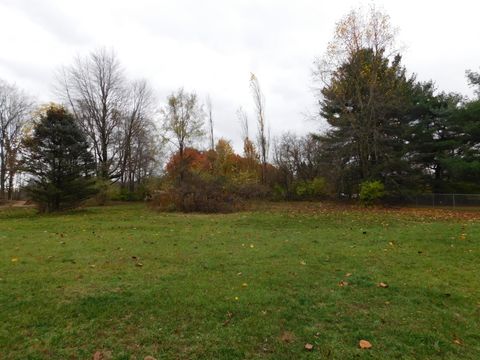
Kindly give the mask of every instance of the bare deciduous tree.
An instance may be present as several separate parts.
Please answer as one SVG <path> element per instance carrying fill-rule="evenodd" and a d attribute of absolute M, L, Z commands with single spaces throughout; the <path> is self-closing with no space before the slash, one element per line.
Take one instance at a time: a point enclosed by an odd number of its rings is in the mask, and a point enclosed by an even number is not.
<path fill-rule="evenodd" d="M 118 155 L 118 144 L 121 139 L 119 132 L 122 122 L 122 115 L 125 111 L 126 97 L 126 82 L 124 73 L 114 52 L 103 48 L 93 52 L 87 57 L 77 57 L 71 66 L 63 68 L 60 75 L 57 90 L 70 106 L 76 118 L 82 125 L 89 138 L 93 148 L 97 165 L 97 176 L 107 179 L 118 177 L 118 169 L 120 165 Z"/>
<path fill-rule="evenodd" d="M 269 149 L 269 138 L 266 121 L 265 114 L 265 101 L 264 96 L 261 90 L 259 82 L 256 76 L 252 72 L 250 80 L 250 87 L 252 92 L 257 118 L 257 137 L 258 147 L 260 151 L 260 159 L 262 166 L 262 183 L 266 185 L 267 177 L 267 165 Z"/>
<path fill-rule="evenodd" d="M 244 109 L 241 107 L 238 108 L 236 113 L 241 127 L 241 131 L 243 143 L 243 150 L 244 156 L 247 160 L 248 168 L 249 171 L 254 171 L 258 164 L 258 155 L 254 143 L 250 140 L 249 131 L 249 123 L 248 116 Z"/>
<path fill-rule="evenodd" d="M 243 107 L 239 107 L 236 112 L 236 115 L 241 127 L 241 133 L 242 139 L 245 143 L 245 140 L 249 139 L 249 127 L 248 116 Z"/>
<path fill-rule="evenodd" d="M 214 128 L 212 110 L 213 112 L 213 107 L 212 102 L 210 96 L 207 96 L 206 103 L 208 119 L 210 143 L 210 150 L 214 151 L 215 149 L 214 131 L 213 130 Z"/>
<path fill-rule="evenodd" d="M 22 132 L 27 122 L 33 106 L 32 100 L 22 91 L 15 86 L 0 80 L 0 197 L 3 199 L 11 199 L 12 197 L 15 177 L 19 168 L 19 155 L 21 143 Z"/>
<path fill-rule="evenodd" d="M 126 108 L 122 123 L 118 153 L 120 158 L 119 177 L 121 186 L 132 192 L 135 190 L 135 186 L 141 183 L 150 173 L 155 163 L 155 148 L 160 146 L 156 140 L 156 127 L 152 118 L 154 111 L 154 98 L 153 93 L 146 80 L 139 80 L 131 83 L 128 88 Z"/>

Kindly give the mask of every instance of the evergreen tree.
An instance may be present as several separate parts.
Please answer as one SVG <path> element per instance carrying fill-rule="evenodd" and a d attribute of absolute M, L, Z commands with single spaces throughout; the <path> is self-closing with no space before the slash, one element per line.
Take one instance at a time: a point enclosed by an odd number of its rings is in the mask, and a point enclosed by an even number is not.
<path fill-rule="evenodd" d="M 412 92 L 412 106 L 409 112 L 409 125 L 406 137 L 408 145 L 407 157 L 410 163 L 420 176 L 419 190 L 430 192 L 449 192 L 453 190 L 447 185 L 450 177 L 444 162 L 454 156 L 459 146 L 459 139 L 457 135 L 460 129 L 453 118 L 462 99 L 460 95 L 441 93 L 436 95 L 434 85 L 432 81 L 416 84 Z"/>
<path fill-rule="evenodd" d="M 319 137 L 324 146 L 324 154 L 334 162 L 339 162 L 339 180 L 340 192 L 352 193 L 358 190 L 358 185 L 365 180 L 380 180 L 386 184 L 388 190 L 399 191 L 405 187 L 410 175 L 410 168 L 404 156 L 405 150 L 404 134 L 407 120 L 406 115 L 410 105 L 409 94 L 414 82 L 414 77 L 407 78 L 405 69 L 401 64 L 401 57 L 397 56 L 391 61 L 380 52 L 368 48 L 359 50 L 333 72 L 329 83 L 322 89 L 321 114 L 331 127 L 324 135 Z"/>
<path fill-rule="evenodd" d="M 478 180 L 480 176 L 480 100 L 466 101 L 461 95 L 453 93 L 436 93 L 432 82 L 416 84 L 412 101 L 414 105 L 410 112 L 409 132 L 407 136 L 408 148 L 408 158 L 414 168 L 420 172 L 423 180 L 421 183 L 423 191 L 429 191 L 437 193 L 468 193 L 480 191 Z"/>
<path fill-rule="evenodd" d="M 95 193 L 91 176 L 95 172 L 95 167 L 84 132 L 77 124 L 72 115 L 61 106 L 51 105 L 41 113 L 39 121 L 35 123 L 32 135 L 23 140 L 26 151 L 24 161 L 25 169 L 32 177 L 28 190 L 31 197 L 39 206 L 40 210 L 46 212 L 58 211 L 73 208 Z"/>

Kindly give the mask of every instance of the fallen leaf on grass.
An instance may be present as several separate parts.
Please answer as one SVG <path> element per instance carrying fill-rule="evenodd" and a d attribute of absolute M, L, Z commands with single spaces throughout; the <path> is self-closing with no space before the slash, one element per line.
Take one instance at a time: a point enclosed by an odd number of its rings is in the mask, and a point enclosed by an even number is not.
<path fill-rule="evenodd" d="M 227 319 L 224 321 L 223 326 L 227 326 L 230 322 L 233 317 L 233 312 L 232 314 L 229 310 L 226 315 Z"/>
<path fill-rule="evenodd" d="M 353 274 L 351 273 L 347 273 L 346 272 L 345 277 L 349 277 Z"/>
<path fill-rule="evenodd" d="M 96 351 L 93 356 L 93 360 L 108 360 L 112 358 L 112 355 L 110 351 Z"/>
<path fill-rule="evenodd" d="M 348 282 L 347 282 L 343 280 L 342 280 L 337 284 L 341 287 L 343 287 L 348 285 Z"/>
<path fill-rule="evenodd" d="M 305 350 L 310 351 L 312 351 L 314 347 L 312 344 L 308 343 L 307 342 L 304 346 Z"/>
<path fill-rule="evenodd" d="M 388 288 L 389 286 L 389 285 L 383 282 L 380 282 L 378 285 L 378 287 L 384 288 Z"/>
<path fill-rule="evenodd" d="M 281 334 L 280 339 L 281 341 L 286 343 L 290 343 L 294 341 L 295 340 L 295 336 L 293 332 L 287 331 L 285 331 Z"/>
<path fill-rule="evenodd" d="M 249 285 L 247 283 L 243 283 L 242 286 L 242 287 L 246 287 Z"/>
<path fill-rule="evenodd" d="M 19 259 L 15 257 L 11 259 L 11 262 L 17 262 L 18 260 Z"/>
<path fill-rule="evenodd" d="M 368 349 L 372 348 L 372 344 L 369 341 L 365 340 L 360 340 L 359 343 L 359 347 L 362 349 Z"/>
<path fill-rule="evenodd" d="M 142 263 L 138 262 L 135 264 L 135 266 L 140 267 L 144 266 L 143 265 Z"/>
<path fill-rule="evenodd" d="M 462 340 L 458 338 L 454 338 L 453 341 L 454 344 L 458 345 L 462 345 Z"/>
<path fill-rule="evenodd" d="M 301 266 L 302 265 L 306 265 L 306 263 L 303 259 L 302 261 L 300 261 Z"/>

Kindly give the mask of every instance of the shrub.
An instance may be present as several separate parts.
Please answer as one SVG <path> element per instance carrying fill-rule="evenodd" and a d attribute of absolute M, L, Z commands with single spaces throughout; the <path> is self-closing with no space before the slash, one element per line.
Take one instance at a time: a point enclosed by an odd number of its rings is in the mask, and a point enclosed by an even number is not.
<path fill-rule="evenodd" d="M 361 184 L 360 189 L 360 195 L 359 193 L 360 202 L 366 206 L 372 205 L 379 200 L 385 196 L 385 191 L 384 184 L 379 181 L 366 181 Z"/>
<path fill-rule="evenodd" d="M 95 181 L 95 188 L 97 192 L 95 198 L 96 205 L 98 205 L 102 206 L 106 204 L 108 200 L 109 200 L 114 197 L 117 189 L 115 187 L 110 181 L 102 178 L 97 178 Z"/>
<path fill-rule="evenodd" d="M 285 200 L 287 198 L 288 194 L 287 190 L 285 187 L 278 184 L 275 184 L 273 188 L 272 196 L 272 200 L 277 201 Z"/>
<path fill-rule="evenodd" d="M 305 199 L 306 198 L 318 198 L 323 197 L 327 195 L 327 185 L 325 179 L 321 177 L 317 177 L 311 180 L 303 181 L 297 183 L 294 188 L 294 192 L 297 198 Z"/>
<path fill-rule="evenodd" d="M 239 208 L 241 204 L 240 198 L 235 195 L 232 190 L 227 188 L 221 178 L 216 178 L 202 177 L 200 174 L 187 174 L 182 182 L 168 187 L 164 190 L 155 192 L 150 203 L 152 207 L 158 210 L 163 211 L 199 212 L 210 213 L 220 213 L 231 212 Z"/>
<path fill-rule="evenodd" d="M 126 188 L 118 187 L 119 189 L 111 195 L 111 200 L 118 201 L 140 201 L 144 200 L 147 196 L 148 192 L 145 186 L 141 185 L 134 191 L 130 191 L 130 190 Z"/>
<path fill-rule="evenodd" d="M 264 199 L 268 198 L 271 194 L 270 188 L 266 186 L 259 183 L 253 182 L 242 184 L 227 187 L 226 190 L 231 192 L 235 197 L 245 200 L 260 199 Z"/>

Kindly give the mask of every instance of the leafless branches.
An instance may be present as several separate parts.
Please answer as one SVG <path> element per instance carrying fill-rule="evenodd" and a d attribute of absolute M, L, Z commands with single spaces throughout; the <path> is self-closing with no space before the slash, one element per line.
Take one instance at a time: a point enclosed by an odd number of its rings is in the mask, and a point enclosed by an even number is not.
<path fill-rule="evenodd" d="M 15 86 L 0 80 L 0 197 L 3 199 L 11 199 L 13 191 L 15 177 L 19 169 L 19 155 L 21 144 L 22 134 L 27 123 L 33 107 L 33 101 L 22 91 Z"/>
<path fill-rule="evenodd" d="M 267 180 L 267 165 L 269 149 L 269 138 L 265 116 L 265 101 L 264 96 L 261 90 L 259 82 L 256 76 L 252 72 L 250 80 L 250 88 L 252 92 L 253 99 L 257 118 L 257 138 L 258 146 L 260 153 L 260 160 L 262 164 L 262 183 L 265 184 Z"/>

